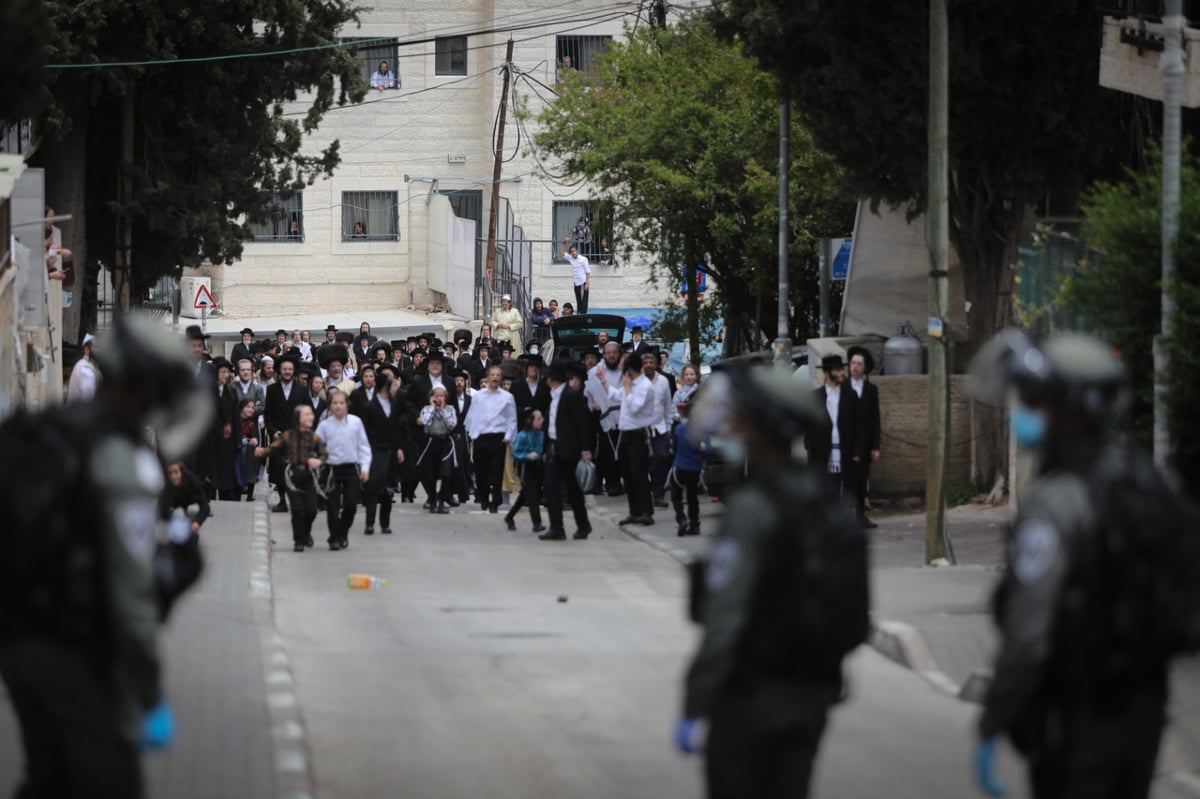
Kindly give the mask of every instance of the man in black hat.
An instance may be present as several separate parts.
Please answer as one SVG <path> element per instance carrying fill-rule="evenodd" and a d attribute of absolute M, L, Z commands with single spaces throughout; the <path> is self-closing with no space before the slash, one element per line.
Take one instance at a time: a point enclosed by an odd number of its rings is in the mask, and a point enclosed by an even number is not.
<path fill-rule="evenodd" d="M 287 352 L 290 348 L 287 331 L 281 328 L 275 332 L 275 340 L 271 354 L 277 358 Z"/>
<path fill-rule="evenodd" d="M 345 375 L 345 367 L 349 360 L 349 353 L 345 347 L 340 345 L 336 345 L 318 350 L 318 364 L 326 371 L 327 389 L 336 389 L 348 395 L 355 389 L 355 381 Z"/>
<path fill-rule="evenodd" d="M 540 355 L 522 356 L 525 363 L 525 372 L 524 379 L 515 381 L 511 389 L 518 411 L 518 421 L 522 428 L 529 412 L 534 409 L 541 411 L 543 418 L 547 418 L 550 406 L 550 388 L 542 378 L 542 369 L 544 362 Z"/>
<path fill-rule="evenodd" d="M 253 360 L 252 348 L 254 337 L 253 330 L 247 327 L 242 329 L 240 334 L 241 338 L 240 342 L 234 345 L 231 356 L 231 362 L 236 365 L 242 360 Z"/>
<path fill-rule="evenodd" d="M 411 406 L 416 409 L 422 408 L 429 403 L 429 399 L 432 389 L 436 386 L 441 386 L 447 390 L 447 405 L 457 410 L 457 391 L 454 379 L 446 373 L 446 362 L 443 353 L 439 350 L 434 350 L 425 357 L 425 370 L 423 374 L 416 375 L 408 390 L 408 396 Z"/>
<path fill-rule="evenodd" d="M 186 328 L 186 336 L 189 341 L 192 355 L 195 360 L 195 375 L 199 377 L 211 361 L 207 348 L 207 340 L 211 337 L 204 333 L 199 325 L 191 325 Z"/>
<path fill-rule="evenodd" d="M 371 362 L 360 364 L 357 376 L 359 385 L 349 393 L 349 408 L 351 413 L 361 418 L 365 415 L 366 407 L 374 398 L 376 375 L 376 365 Z"/>
<path fill-rule="evenodd" d="M 364 321 L 360 324 L 360 328 L 358 336 L 361 340 L 364 336 L 369 339 L 368 343 L 372 343 L 378 339 L 378 337 L 374 336 L 371 331 L 371 327 L 369 323 Z"/>
<path fill-rule="evenodd" d="M 821 428 L 810 432 L 806 436 L 806 447 L 810 464 L 828 475 L 838 493 L 853 489 L 853 484 L 844 480 L 847 470 L 856 467 L 858 457 L 857 430 L 857 402 L 854 392 L 844 386 L 846 374 L 845 364 L 841 355 L 829 355 L 822 358 L 821 366 L 824 376 L 824 385 L 813 392 L 820 408 L 824 408 L 827 424 Z"/>
<path fill-rule="evenodd" d="M 631 338 L 625 347 L 626 351 L 631 355 L 635 357 L 640 358 L 642 354 L 650 349 L 649 345 L 643 341 L 643 329 L 639 326 L 635 326 L 630 330 Z"/>
<path fill-rule="evenodd" d="M 325 344 L 336 344 L 337 329 L 335 325 L 331 324 L 326 326 L 326 337 Z"/>
<path fill-rule="evenodd" d="M 871 464 L 876 463 L 880 456 L 881 432 L 881 416 L 878 389 L 868 378 L 874 367 L 874 360 L 870 351 L 863 346 L 855 346 L 848 349 L 849 365 L 849 383 L 857 399 L 858 414 L 857 419 L 858 429 L 856 454 L 859 460 L 853 462 L 854 494 L 856 500 L 858 521 L 866 528 L 872 529 L 878 526 L 865 516 L 865 501 Z"/>
<path fill-rule="evenodd" d="M 389 343 L 378 339 L 372 346 L 371 354 L 372 354 L 371 360 L 383 363 L 390 363 L 392 358 L 393 349 Z"/>
<path fill-rule="evenodd" d="M 269 441 L 277 440 L 283 432 L 295 426 L 295 407 L 308 403 L 307 390 L 296 378 L 296 371 L 300 363 L 299 353 L 289 351 L 276 358 L 278 381 L 267 387 L 264 409 L 264 420 Z M 277 512 L 287 512 L 287 492 L 284 476 L 284 464 L 281 458 L 272 457 L 268 469 L 269 480 L 279 493 L 281 502 L 272 509 Z"/>
<path fill-rule="evenodd" d="M 372 352 L 372 345 L 376 339 L 368 335 L 360 334 L 353 349 L 354 360 L 359 364 L 364 364 L 371 360 Z"/>
<path fill-rule="evenodd" d="M 471 376 L 471 381 L 472 385 L 477 385 L 479 381 L 487 372 L 490 367 L 494 365 L 498 365 L 498 361 L 493 361 L 490 356 L 491 350 L 490 344 L 481 339 L 475 354 L 468 362 L 465 368 Z"/>
<path fill-rule="evenodd" d="M 392 362 L 401 372 L 413 369 L 413 364 L 407 340 L 392 340 L 390 343 L 392 350 Z"/>
<path fill-rule="evenodd" d="M 545 369 L 550 395 L 546 427 L 547 442 L 544 465 L 545 493 L 550 522 L 549 529 L 538 537 L 542 540 L 565 540 L 566 536 L 563 524 L 563 495 L 574 513 L 576 528 L 573 538 L 577 540 L 586 539 L 592 530 L 588 517 L 583 493 L 576 478 L 575 469 L 581 460 L 591 463 L 592 451 L 591 421 L 583 393 L 567 385 L 568 376 L 566 362 L 557 360 Z"/>

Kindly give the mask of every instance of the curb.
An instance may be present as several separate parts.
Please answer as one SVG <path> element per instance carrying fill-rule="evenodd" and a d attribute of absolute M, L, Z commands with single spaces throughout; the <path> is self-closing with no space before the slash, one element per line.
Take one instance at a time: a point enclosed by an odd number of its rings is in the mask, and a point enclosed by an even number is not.
<path fill-rule="evenodd" d="M 251 544 L 249 585 L 252 623 L 257 627 L 274 766 L 276 799 L 314 799 L 313 778 L 306 730 L 285 645 L 275 629 L 271 564 L 270 514 L 269 506 L 270 490 L 255 504 Z"/>
<path fill-rule="evenodd" d="M 618 524 L 619 517 L 600 507 L 588 496 L 587 501 L 589 514 L 597 517 L 608 523 L 622 534 L 647 546 L 669 556 L 685 566 L 690 562 L 691 556 L 687 551 L 663 543 L 654 539 L 640 535 L 634 526 L 622 526 Z"/>

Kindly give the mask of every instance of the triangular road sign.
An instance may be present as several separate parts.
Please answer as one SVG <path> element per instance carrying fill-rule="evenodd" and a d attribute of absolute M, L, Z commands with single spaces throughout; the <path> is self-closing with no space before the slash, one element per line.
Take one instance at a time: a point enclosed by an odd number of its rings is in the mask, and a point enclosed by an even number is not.
<path fill-rule="evenodd" d="M 200 283 L 194 299 L 193 306 L 197 310 L 205 308 L 214 308 L 216 304 L 212 295 L 207 286 Z"/>

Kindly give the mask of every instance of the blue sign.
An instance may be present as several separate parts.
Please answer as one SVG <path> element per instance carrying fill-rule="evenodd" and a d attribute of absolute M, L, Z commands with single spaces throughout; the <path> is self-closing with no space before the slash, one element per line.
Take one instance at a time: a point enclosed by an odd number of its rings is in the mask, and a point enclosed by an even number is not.
<path fill-rule="evenodd" d="M 696 272 L 697 294 L 702 297 L 706 293 L 707 281 L 707 273 L 704 265 L 696 266 Z M 685 268 L 682 283 L 681 292 L 683 296 L 687 296 L 687 277 Z"/>
<path fill-rule="evenodd" d="M 843 238 L 839 248 L 833 259 L 831 270 L 831 276 L 833 280 L 847 280 L 850 266 L 850 258 L 852 246 L 852 238 Z"/>

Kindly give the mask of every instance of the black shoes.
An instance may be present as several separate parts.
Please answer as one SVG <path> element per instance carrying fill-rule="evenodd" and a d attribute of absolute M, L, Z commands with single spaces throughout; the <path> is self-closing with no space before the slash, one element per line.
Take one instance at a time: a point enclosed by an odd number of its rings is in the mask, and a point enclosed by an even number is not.
<path fill-rule="evenodd" d="M 534 524 L 531 530 L 535 533 L 539 533 L 546 530 L 546 526 L 541 524 Z"/>
<path fill-rule="evenodd" d="M 498 505 L 492 505 L 488 507 L 488 512 L 492 514 L 498 513 L 499 507 Z"/>
<path fill-rule="evenodd" d="M 538 536 L 539 540 L 548 541 L 557 541 L 566 540 L 565 532 L 561 530 L 551 530 Z"/>
<path fill-rule="evenodd" d="M 682 537 L 689 534 L 689 524 L 685 521 L 681 520 L 677 522 L 677 537 Z"/>
<path fill-rule="evenodd" d="M 304 546 L 307 548 L 312 548 L 314 545 L 314 540 L 310 534 L 306 539 Z"/>
<path fill-rule="evenodd" d="M 695 536 L 700 535 L 700 525 L 698 521 L 694 523 L 690 523 L 688 527 L 688 535 Z"/>
<path fill-rule="evenodd" d="M 575 540 L 586 540 L 589 536 L 592 531 L 590 527 L 586 529 L 580 529 L 575 532 L 572 537 Z"/>
<path fill-rule="evenodd" d="M 443 502 L 438 502 L 434 510 L 434 513 L 439 514 L 449 514 L 450 512 L 448 506 Z"/>
<path fill-rule="evenodd" d="M 515 531 L 517 529 L 515 523 L 515 522 L 511 516 L 506 515 L 504 519 L 507 529 L 511 531 Z"/>
<path fill-rule="evenodd" d="M 330 551 L 339 551 L 342 547 L 340 540 L 333 540 L 328 543 Z"/>
<path fill-rule="evenodd" d="M 294 544 L 294 552 L 301 553 L 299 552 L 304 552 L 306 548 L 304 544 L 300 543 L 296 543 L 298 544 Z"/>
<path fill-rule="evenodd" d="M 874 529 L 878 528 L 878 524 L 872 521 L 864 516 L 860 521 L 861 524 L 864 529 Z"/>
<path fill-rule="evenodd" d="M 382 527 L 381 532 L 381 534 L 386 535 L 391 535 L 392 531 L 390 527 Z"/>
<path fill-rule="evenodd" d="M 279 513 L 284 513 L 288 512 L 288 507 L 285 502 L 281 502 L 276 505 L 272 506 L 272 511 Z"/>
<path fill-rule="evenodd" d="M 457 507 L 461 504 L 459 500 L 455 498 L 451 497 L 448 501 L 448 505 L 451 507 Z"/>
<path fill-rule="evenodd" d="M 374 535 L 374 526 L 370 524 L 367 524 L 364 530 L 364 535 L 370 536 Z"/>
<path fill-rule="evenodd" d="M 658 498 L 654 500 L 654 506 L 658 508 L 668 508 L 669 504 L 665 498 Z"/>
<path fill-rule="evenodd" d="M 623 526 L 637 523 L 637 517 L 631 515 L 624 518 L 618 522 L 618 526 Z"/>
<path fill-rule="evenodd" d="M 616 489 L 611 489 L 606 492 L 606 495 L 610 497 L 616 497 L 623 496 L 625 493 L 624 489 L 618 488 Z"/>

